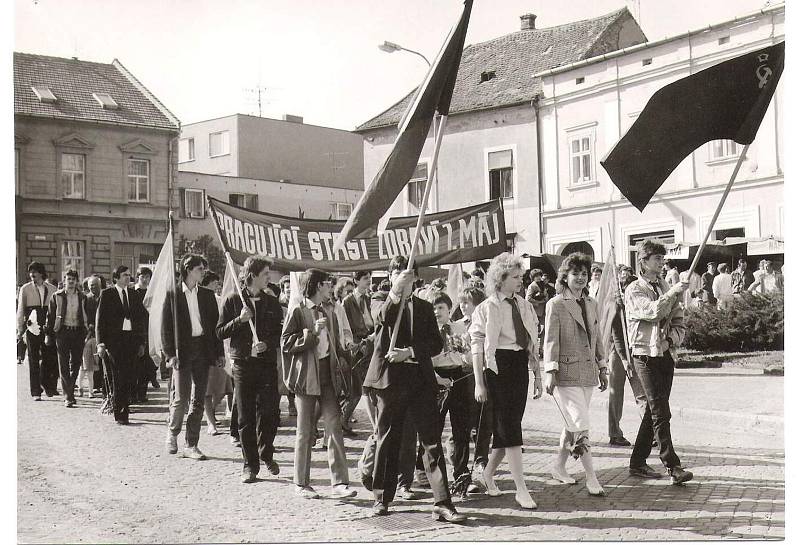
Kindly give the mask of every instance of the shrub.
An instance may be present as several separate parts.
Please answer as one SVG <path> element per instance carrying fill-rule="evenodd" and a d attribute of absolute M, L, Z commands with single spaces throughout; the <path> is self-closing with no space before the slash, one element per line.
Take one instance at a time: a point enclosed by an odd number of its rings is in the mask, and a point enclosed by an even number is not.
<path fill-rule="evenodd" d="M 782 350 L 784 345 L 784 294 L 782 290 L 765 295 L 746 293 L 736 297 L 728 308 L 721 310 L 709 305 L 687 309 L 685 316 L 687 330 L 684 346 L 691 349 L 706 351 Z"/>

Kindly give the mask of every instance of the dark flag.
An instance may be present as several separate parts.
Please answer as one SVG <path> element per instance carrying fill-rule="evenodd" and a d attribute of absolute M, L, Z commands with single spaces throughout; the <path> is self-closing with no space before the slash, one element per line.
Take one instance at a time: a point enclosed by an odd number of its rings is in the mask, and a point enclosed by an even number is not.
<path fill-rule="evenodd" d="M 706 142 L 721 139 L 729 139 L 743 145 L 752 143 L 781 76 L 784 65 L 784 42 L 726 61 L 665 86 L 653 95 L 635 122 L 601 162 L 613 182 L 633 205 L 641 212 L 672 171 L 693 151 Z"/>
<path fill-rule="evenodd" d="M 459 20 L 451 30 L 424 81 L 417 91 L 409 109 L 402 119 L 393 149 L 371 184 L 359 200 L 344 226 L 336 242 L 336 249 L 340 248 L 349 240 L 372 235 L 380 220 L 409 181 L 416 167 L 435 113 L 448 114 L 460 62 L 472 6 L 472 0 L 466 0 Z"/>

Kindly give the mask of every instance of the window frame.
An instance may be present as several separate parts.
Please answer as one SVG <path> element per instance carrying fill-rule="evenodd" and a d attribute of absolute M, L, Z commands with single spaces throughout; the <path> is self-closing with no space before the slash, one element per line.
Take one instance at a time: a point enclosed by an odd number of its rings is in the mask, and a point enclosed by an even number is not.
<path fill-rule="evenodd" d="M 138 157 L 127 157 L 126 162 L 127 198 L 127 202 L 132 203 L 150 203 L 150 189 L 151 169 L 150 160 Z M 141 162 L 146 164 L 147 168 L 147 172 L 146 176 L 135 174 L 131 174 L 130 169 L 132 162 Z M 139 199 L 139 184 L 142 180 L 143 178 L 146 183 L 146 194 L 145 199 Z M 136 198 L 132 199 L 131 196 L 131 185 L 134 181 L 135 178 L 136 189 L 135 194 Z"/>
<path fill-rule="evenodd" d="M 179 163 L 183 163 L 192 162 L 196 160 L 196 156 L 195 137 L 187 137 L 179 139 Z M 183 142 L 187 142 L 187 147 L 188 157 L 183 157 L 181 153 L 181 145 Z"/>
<path fill-rule="evenodd" d="M 568 189 L 581 189 L 589 187 L 593 187 L 598 184 L 596 159 L 596 135 L 597 121 L 579 126 L 566 129 L 566 138 L 568 165 Z M 580 181 L 574 181 L 574 176 L 575 172 L 574 163 L 574 158 L 580 158 L 580 165 L 582 170 L 584 163 L 583 158 L 588 156 L 589 174 L 588 178 L 584 175 Z M 572 148 L 575 141 L 579 142 L 580 149 L 575 153 Z M 588 149 L 582 149 L 582 141 L 588 138 Z"/>
<path fill-rule="evenodd" d="M 721 163 L 738 160 L 739 155 L 742 149 L 741 145 L 730 139 L 719 139 L 708 142 L 708 155 L 707 164 Z M 723 155 L 715 156 L 715 145 L 722 145 Z M 734 151 L 730 152 L 730 147 L 731 145 Z"/>
<path fill-rule="evenodd" d="M 516 144 L 506 144 L 483 149 L 484 159 L 484 174 L 485 200 L 493 200 L 491 196 L 491 172 L 505 170 L 503 169 L 489 169 L 489 158 L 492 153 L 507 151 L 511 151 L 511 173 L 510 177 L 511 191 L 511 196 L 501 198 L 504 204 L 513 204 L 517 201 L 518 191 L 518 153 Z"/>
<path fill-rule="evenodd" d="M 230 130 L 226 129 L 227 130 L 217 131 L 209 134 L 208 146 L 209 154 L 210 158 L 220 157 L 230 155 Z M 222 141 L 227 143 L 227 149 L 223 149 L 222 153 L 212 154 L 212 138 L 217 135 L 225 135 Z M 224 148 L 226 146 L 221 146 Z"/>
<path fill-rule="evenodd" d="M 334 220 L 347 220 L 352 213 L 353 209 L 353 204 L 346 202 L 331 202 L 331 215 Z M 339 213 L 342 206 L 349 208 L 348 212 L 344 214 Z"/>
<path fill-rule="evenodd" d="M 234 205 L 248 210 L 259 211 L 258 204 L 258 194 L 235 192 L 229 193 L 228 202 Z M 234 196 L 239 196 L 243 197 L 243 201 L 242 205 L 231 202 L 231 198 Z M 249 200 L 256 206 L 248 206 L 248 200 Z"/>
<path fill-rule="evenodd" d="M 75 153 L 71 151 L 60 151 L 59 175 L 59 179 L 61 183 L 61 195 L 62 199 L 77 200 L 86 200 L 86 154 L 80 153 Z M 65 169 L 65 162 L 64 160 L 67 155 L 79 157 L 82 163 L 82 171 Z M 82 185 L 80 195 L 76 196 L 74 191 L 75 181 L 75 177 L 78 173 L 82 176 Z M 70 187 L 73 191 L 67 194 L 67 186 L 64 179 L 64 174 L 71 174 L 69 183 Z"/>
<path fill-rule="evenodd" d="M 421 201 L 424 196 L 425 186 L 430 176 L 430 171 L 431 163 L 429 159 L 420 159 L 415 168 L 415 172 L 421 165 L 425 166 L 426 178 L 416 177 L 410 178 L 405 187 L 404 196 L 404 214 L 409 215 L 418 214 Z M 410 198 L 413 186 L 414 192 L 418 198 L 416 205 Z M 430 199 L 427 207 L 429 211 L 433 209 Z"/>
<path fill-rule="evenodd" d="M 189 188 L 184 188 L 184 196 L 183 209 L 185 217 L 191 219 L 204 219 L 206 214 L 205 199 L 205 189 Z M 195 194 L 200 193 L 200 215 L 196 215 L 192 214 L 187 206 L 189 202 L 188 196 L 191 193 Z"/>
<path fill-rule="evenodd" d="M 86 277 L 85 270 L 87 245 L 85 240 L 73 240 L 61 239 L 59 247 L 61 271 L 65 271 L 71 268 L 77 271 L 80 279 L 81 279 Z M 81 255 L 68 255 L 67 248 L 68 250 L 70 244 L 76 244 L 75 248 L 81 250 L 76 252 Z M 73 261 L 77 260 L 80 264 L 77 266 L 67 266 L 66 260 L 73 260 Z"/>

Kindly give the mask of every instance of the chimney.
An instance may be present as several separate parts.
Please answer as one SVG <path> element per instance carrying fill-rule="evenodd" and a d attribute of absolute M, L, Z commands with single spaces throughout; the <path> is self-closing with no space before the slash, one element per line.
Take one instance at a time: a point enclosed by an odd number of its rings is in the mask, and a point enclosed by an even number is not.
<path fill-rule="evenodd" d="M 301 116 L 292 115 L 288 114 L 284 114 L 283 117 L 283 121 L 291 122 L 294 123 L 303 124 L 303 117 Z"/>
<path fill-rule="evenodd" d="M 521 30 L 533 30 L 537 27 L 535 27 L 536 14 L 528 13 L 520 16 L 521 24 Z"/>

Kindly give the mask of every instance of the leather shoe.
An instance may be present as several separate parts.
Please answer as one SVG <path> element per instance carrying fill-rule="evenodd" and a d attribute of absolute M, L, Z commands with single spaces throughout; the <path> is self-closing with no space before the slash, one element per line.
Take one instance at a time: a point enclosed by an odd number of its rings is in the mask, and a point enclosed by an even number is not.
<path fill-rule="evenodd" d="M 609 446 L 617 446 L 626 447 L 631 446 L 631 443 L 623 436 L 618 437 L 611 437 L 609 441 Z"/>
<path fill-rule="evenodd" d="M 379 502 L 375 502 L 372 509 L 373 513 L 373 516 L 384 516 L 389 514 L 388 506 L 386 504 Z"/>
<path fill-rule="evenodd" d="M 255 472 L 246 469 L 242 471 L 241 483 L 248 484 L 253 483 L 257 481 L 257 477 Z"/>
<path fill-rule="evenodd" d="M 676 466 L 670 469 L 671 480 L 673 485 L 679 485 L 693 479 L 693 473 L 689 471 L 685 470 L 680 466 Z"/>
<path fill-rule="evenodd" d="M 644 465 L 637 467 L 629 467 L 629 473 L 630 475 L 642 478 L 649 479 L 660 479 L 663 475 L 645 463 Z"/>
<path fill-rule="evenodd" d="M 296 495 L 306 499 L 318 499 L 319 496 L 314 489 L 310 486 L 301 486 L 297 485 L 295 488 L 295 493 Z"/>
<path fill-rule="evenodd" d="M 466 516 L 457 512 L 455 508 L 451 505 L 443 504 L 441 505 L 436 505 L 433 507 L 432 518 L 435 520 L 453 523 L 458 523 L 466 521 Z"/>
<path fill-rule="evenodd" d="M 405 500 L 418 500 L 418 495 L 407 486 L 398 487 L 396 495 Z"/>
<path fill-rule="evenodd" d="M 183 457 L 192 459 L 200 461 L 207 459 L 205 455 L 201 452 L 197 446 L 193 446 L 189 447 L 185 447 L 183 451 Z"/>
<path fill-rule="evenodd" d="M 169 431 L 166 442 L 167 452 L 170 454 L 176 454 L 178 450 L 177 441 L 177 437 L 170 432 Z"/>
<path fill-rule="evenodd" d="M 129 425 L 129 421 L 125 420 L 118 420 L 114 422 L 118 425 L 124 426 Z"/>
<path fill-rule="evenodd" d="M 277 463 L 273 460 L 267 460 L 269 461 L 265 461 L 265 463 L 266 467 L 271 475 L 276 476 L 280 473 L 279 467 Z"/>

